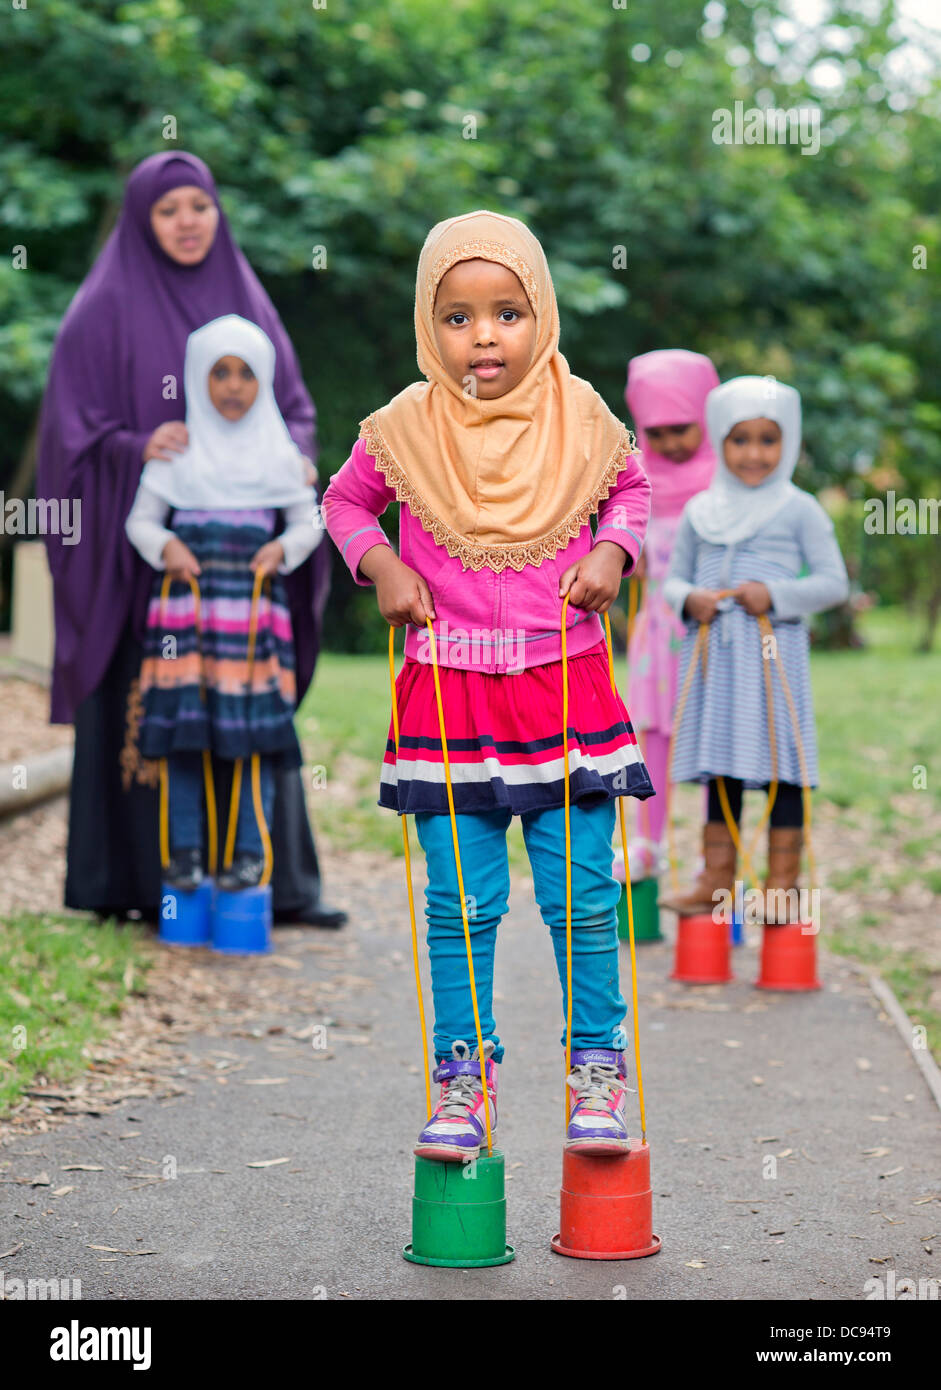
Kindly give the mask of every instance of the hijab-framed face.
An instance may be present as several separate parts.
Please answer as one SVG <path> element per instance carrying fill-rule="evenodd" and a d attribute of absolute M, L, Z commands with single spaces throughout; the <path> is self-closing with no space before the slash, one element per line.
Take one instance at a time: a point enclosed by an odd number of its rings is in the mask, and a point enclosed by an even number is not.
<path fill-rule="evenodd" d="M 652 518 L 678 520 L 685 504 L 708 485 L 715 471 L 716 457 L 706 431 L 705 405 L 708 394 L 720 384 L 717 369 L 707 356 L 684 349 L 657 349 L 630 359 L 625 398 L 639 432 L 644 467 L 652 486 Z M 680 438 L 693 447 L 680 450 L 658 448 L 664 435 L 673 442 Z M 678 427 L 696 427 L 688 432 Z"/>
<path fill-rule="evenodd" d="M 194 184 L 184 184 L 167 190 L 152 203 L 149 214 L 150 225 L 159 247 L 168 256 L 180 265 L 197 265 L 203 261 L 211 249 L 219 223 L 219 208 L 213 197 L 204 188 Z"/>
<path fill-rule="evenodd" d="M 199 328 L 188 337 L 185 362 L 186 423 L 190 439 L 186 449 L 172 460 L 151 459 L 142 472 L 142 483 L 174 508 L 236 509 L 247 507 L 285 507 L 312 500 L 313 494 L 305 483 L 301 456 L 283 421 L 274 395 L 275 347 L 260 327 L 236 315 L 224 315 Z M 249 408 L 230 420 L 211 400 L 210 373 L 219 360 L 231 357 L 250 366 L 258 390 Z"/>
<path fill-rule="evenodd" d="M 701 537 L 713 544 L 735 544 L 751 537 L 791 500 L 797 491 L 791 480 L 801 447 L 801 405 L 798 390 L 771 377 L 744 376 L 730 380 L 709 393 L 706 403 L 706 424 L 717 458 L 717 470 L 710 486 L 692 499 L 687 510 L 690 522 Z M 736 427 L 742 427 L 737 447 L 749 458 L 753 448 L 757 465 L 745 475 L 729 469 L 724 446 Z M 772 421 L 781 438 L 764 441 L 762 425 Z"/>

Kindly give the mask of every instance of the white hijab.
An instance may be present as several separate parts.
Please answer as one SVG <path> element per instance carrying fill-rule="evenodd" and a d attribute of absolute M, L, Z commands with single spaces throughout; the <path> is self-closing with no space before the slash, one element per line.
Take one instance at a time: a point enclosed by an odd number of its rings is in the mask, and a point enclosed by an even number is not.
<path fill-rule="evenodd" d="M 192 509 L 283 508 L 312 498 L 311 488 L 305 483 L 303 457 L 290 435 L 276 403 L 273 388 L 276 349 L 261 327 L 232 313 L 213 320 L 191 333 L 187 341 L 184 369 L 188 447 L 171 460 L 151 459 L 144 467 L 140 482 L 175 508 Z M 254 403 L 239 421 L 229 421 L 216 409 L 209 398 L 209 373 L 220 357 L 238 356 L 252 368 L 260 386 Z"/>
<path fill-rule="evenodd" d="M 706 425 L 717 460 L 716 472 L 709 487 L 692 498 L 685 510 L 696 532 L 705 540 L 715 544 L 733 544 L 752 536 L 799 491 L 790 480 L 799 456 L 801 444 L 801 405 L 798 391 L 769 377 L 743 376 L 731 380 L 713 389 L 706 398 Z M 779 425 L 782 434 L 781 457 L 775 470 L 757 486 L 749 486 L 731 473 L 724 460 L 724 441 L 735 425 L 756 418 L 769 418 Z"/>

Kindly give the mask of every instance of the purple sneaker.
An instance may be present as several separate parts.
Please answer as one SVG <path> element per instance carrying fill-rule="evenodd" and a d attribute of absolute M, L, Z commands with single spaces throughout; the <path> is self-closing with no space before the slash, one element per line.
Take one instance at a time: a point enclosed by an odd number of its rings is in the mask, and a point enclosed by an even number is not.
<path fill-rule="evenodd" d="M 564 1148 L 568 1151 L 588 1155 L 617 1155 L 629 1152 L 630 1144 L 626 1126 L 626 1069 L 623 1053 L 601 1047 L 571 1051 L 571 1071 L 566 1080 L 574 1095 Z"/>
<path fill-rule="evenodd" d="M 414 1153 L 425 1158 L 459 1162 L 479 1157 L 481 1146 L 486 1146 L 486 1131 L 483 1107 L 484 1101 L 477 1050 L 471 1055 L 468 1043 L 460 1039 L 452 1045 L 452 1059 L 437 1065 L 432 1078 L 441 1084 L 441 1094 L 437 1107 L 420 1134 Z M 492 1058 L 494 1043 L 488 1039 L 484 1043 L 485 1064 L 490 1110 L 491 1136 L 496 1133 L 496 1068 Z"/>

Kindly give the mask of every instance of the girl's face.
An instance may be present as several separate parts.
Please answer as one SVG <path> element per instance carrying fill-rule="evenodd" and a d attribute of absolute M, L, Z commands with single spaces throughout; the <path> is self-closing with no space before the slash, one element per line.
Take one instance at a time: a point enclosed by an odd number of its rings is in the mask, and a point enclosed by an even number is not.
<path fill-rule="evenodd" d="M 182 186 L 168 191 L 152 205 L 150 213 L 151 225 L 160 248 L 176 262 L 185 265 L 199 264 L 209 252 L 215 236 L 219 218 L 219 210 L 213 199 L 199 186 Z"/>
<path fill-rule="evenodd" d="M 756 486 L 763 482 L 776 468 L 781 458 L 782 436 L 780 428 L 776 422 L 766 418 L 757 418 L 737 423 L 728 434 L 723 445 L 725 463 L 732 474 L 748 486 Z"/>
<path fill-rule="evenodd" d="M 259 383 L 250 366 L 241 358 L 234 356 L 225 356 L 217 360 L 210 371 L 208 385 L 210 399 L 213 405 L 226 419 L 234 422 L 240 420 L 253 405 L 258 395 Z"/>
<path fill-rule="evenodd" d="M 434 311 L 435 341 L 448 376 L 469 394 L 483 399 L 497 399 L 512 390 L 523 378 L 532 361 L 536 337 L 536 320 L 523 287 L 515 273 L 500 264 L 478 258 L 457 263 L 442 277 L 437 290 Z"/>
<path fill-rule="evenodd" d="M 645 434 L 653 450 L 677 464 L 682 464 L 689 460 L 698 449 L 702 441 L 702 429 L 697 423 L 687 423 L 645 429 Z"/>

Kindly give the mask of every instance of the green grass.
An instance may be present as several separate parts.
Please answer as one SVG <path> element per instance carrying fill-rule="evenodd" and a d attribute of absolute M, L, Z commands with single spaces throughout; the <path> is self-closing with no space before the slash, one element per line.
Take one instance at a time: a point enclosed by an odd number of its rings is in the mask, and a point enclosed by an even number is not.
<path fill-rule="evenodd" d="M 150 958 L 144 944 L 145 932 L 134 925 L 117 926 L 113 921 L 100 925 L 77 919 L 21 914 L 0 923 L 0 1114 L 4 1113 L 38 1077 L 63 1083 L 81 1072 L 87 1064 L 86 1049 L 107 1032 L 111 1021 L 119 1015 L 125 995 L 141 981 Z"/>
<path fill-rule="evenodd" d="M 912 1022 L 926 1028 L 928 1046 L 935 1058 L 941 1061 L 941 1014 L 929 1007 L 932 982 L 930 972 L 926 971 L 923 960 L 917 952 L 895 950 L 883 946 L 876 935 L 858 928 L 839 929 L 827 935 L 827 948 L 835 952 L 853 958 L 877 970 L 893 990 Z M 862 914 L 861 923 L 868 917 L 872 920 L 868 925 L 878 925 L 878 919 L 871 914 Z"/>
<path fill-rule="evenodd" d="M 377 805 L 380 768 L 387 736 L 391 709 L 388 661 L 384 655 L 353 655 L 324 653 L 318 663 L 316 679 L 295 720 L 304 745 L 307 765 L 322 764 L 326 769 L 327 786 L 331 793 L 329 814 L 318 816 L 316 799 L 313 812 L 318 830 L 324 833 L 329 844 L 347 848 L 371 848 L 394 854 L 403 852 L 399 817 Z M 398 653 L 397 669 L 402 663 Z"/>
<path fill-rule="evenodd" d="M 927 787 L 921 792 L 935 812 L 941 809 L 941 779 L 936 759 L 941 681 L 941 650 L 921 655 L 914 651 L 919 624 L 901 609 L 874 609 L 864 616 L 860 626 L 869 646 L 861 651 L 813 652 L 811 667 L 820 756 L 820 797 L 841 806 L 876 815 L 879 827 L 890 832 L 898 828 L 899 817 L 888 802 L 892 796 L 912 792 L 916 766 L 926 769 Z"/>

